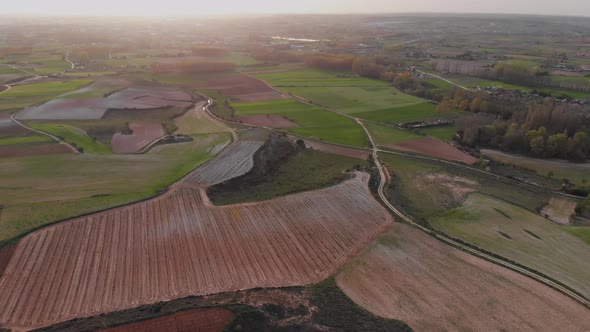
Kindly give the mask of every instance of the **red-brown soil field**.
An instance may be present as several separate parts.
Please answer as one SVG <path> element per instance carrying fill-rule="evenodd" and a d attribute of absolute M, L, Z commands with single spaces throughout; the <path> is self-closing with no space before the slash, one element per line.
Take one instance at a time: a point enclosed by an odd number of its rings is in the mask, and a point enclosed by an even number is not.
<path fill-rule="evenodd" d="M 333 274 L 392 223 L 392 218 L 370 193 L 368 186 L 369 174 L 358 172 L 354 178 L 333 187 L 284 197 L 262 202 L 216 207 L 211 204 L 204 188 L 183 184 L 155 199 L 54 225 L 32 233 L 21 240 L 0 282 L 0 325 L 9 328 L 31 328 L 44 326 L 79 317 L 84 317 L 192 295 L 201 295 L 263 287 L 281 287 L 316 283 Z"/>
<path fill-rule="evenodd" d="M 8 246 L 1 247 L 0 250 L 0 277 L 2 276 L 6 268 L 16 249 L 16 245 L 6 245 Z M 1 216 L 1 209 L 0 211 L 0 218 Z"/>
<path fill-rule="evenodd" d="M 434 157 L 452 161 L 459 161 L 468 164 L 474 164 L 479 160 L 461 151 L 449 144 L 432 137 L 426 137 L 418 139 L 385 146 L 397 150 L 416 153 Z"/>
<path fill-rule="evenodd" d="M 257 126 L 261 126 L 273 128 L 289 128 L 298 127 L 297 124 L 284 117 L 280 115 L 270 114 L 265 115 L 261 115 L 243 116 L 238 118 L 239 121 L 243 123 Z"/>
<path fill-rule="evenodd" d="M 73 153 L 65 144 L 50 143 L 48 144 L 36 144 L 12 146 L 0 146 L 0 157 L 16 157 L 35 156 L 53 154 Z"/>
<path fill-rule="evenodd" d="M 289 136 L 294 140 L 300 139 L 304 141 L 306 147 L 323 152 L 333 154 L 355 158 L 362 159 L 366 160 L 371 155 L 371 151 L 351 148 L 341 146 L 337 146 L 332 144 L 326 143 L 305 139 L 299 137 L 293 136 Z"/>
<path fill-rule="evenodd" d="M 133 153 L 138 151 L 151 142 L 165 135 L 165 132 L 160 123 L 129 123 L 129 128 L 134 132 L 130 135 L 126 135 L 119 133 L 114 134 L 111 142 L 113 153 Z"/>
<path fill-rule="evenodd" d="M 284 96 L 272 89 L 262 81 L 240 74 L 227 76 L 210 79 L 198 86 L 199 87 L 214 90 L 224 95 L 231 96 L 234 101 L 244 101 L 242 102 L 254 101 L 280 99 L 284 98 Z"/>
<path fill-rule="evenodd" d="M 353 261 L 337 277 L 337 284 L 353 301 L 376 315 L 402 320 L 418 331 L 590 331 L 590 316 L 587 308 L 555 290 L 522 275 L 465 253 L 446 245 L 410 226 L 396 223 L 391 230 L 374 245 Z"/>
<path fill-rule="evenodd" d="M 211 185 L 219 183 L 244 174 L 250 170 L 253 166 L 253 154 L 262 146 L 263 142 L 253 141 L 239 141 L 230 145 L 213 158 L 196 170 L 188 175 L 179 182 L 191 185 Z"/>
<path fill-rule="evenodd" d="M 102 330 L 104 332 L 222 332 L 225 326 L 233 317 L 233 313 L 227 309 L 219 308 L 202 308 L 183 311 L 178 313 L 157 318 L 120 326 L 108 329 Z"/>

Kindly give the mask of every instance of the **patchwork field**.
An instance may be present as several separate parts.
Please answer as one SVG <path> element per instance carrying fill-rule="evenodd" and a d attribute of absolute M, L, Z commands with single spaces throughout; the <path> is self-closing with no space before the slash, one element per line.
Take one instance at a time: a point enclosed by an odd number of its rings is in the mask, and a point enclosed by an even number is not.
<path fill-rule="evenodd" d="M 129 324 L 103 330 L 103 332 L 160 332 L 164 331 L 169 332 L 209 332 L 222 331 L 227 323 L 233 318 L 234 314 L 229 310 L 221 308 L 202 308 L 183 311 L 178 313 L 135 323 Z"/>
<path fill-rule="evenodd" d="M 5 327 L 34 327 L 47 325 L 76 317 L 83 317 L 169 299 L 260 287 L 294 286 L 319 282 L 342 266 L 391 222 L 391 217 L 373 198 L 367 187 L 368 174 L 358 172 L 355 178 L 334 187 L 259 203 L 217 207 L 211 205 L 203 189 L 180 187 L 156 199 L 55 225 L 30 234 L 21 241 L 0 282 L 0 320 Z"/>
<path fill-rule="evenodd" d="M 270 88 L 263 82 L 242 74 L 237 73 L 229 75 L 222 75 L 218 77 L 212 77 L 204 80 L 195 86 L 198 89 L 203 89 L 215 91 L 220 94 L 231 97 L 235 101 L 250 102 L 254 101 L 267 100 L 283 99 L 284 96 Z"/>
<path fill-rule="evenodd" d="M 42 123 L 26 123 L 30 127 L 44 132 L 49 133 L 61 138 L 65 141 L 73 145 L 85 153 L 110 153 L 111 149 L 108 145 L 95 141 L 93 138 L 89 137 L 88 133 L 82 129 L 69 125 L 64 124 Z"/>
<path fill-rule="evenodd" d="M 416 331 L 448 330 L 453 331 L 471 330 L 475 331 L 506 330 L 531 331 L 547 330 L 582 331 L 590 329 L 590 319 L 587 308 L 564 295 L 526 277 L 452 248 L 407 225 L 395 223 L 390 232 L 380 238 L 377 243 L 350 263 L 336 278 L 338 285 L 353 301 L 372 313 L 383 317 L 403 320 Z"/>
<path fill-rule="evenodd" d="M 439 229 L 452 236 L 464 240 L 488 251 L 493 252 L 549 276 L 578 291 L 586 297 L 590 297 L 590 263 L 584 257 L 590 256 L 590 246 L 582 240 L 570 234 L 560 226 L 538 215 L 501 200 L 478 194 L 471 194 L 462 206 L 428 219 L 429 223 L 435 228 Z"/>
<path fill-rule="evenodd" d="M 235 111 L 234 115 L 239 119 L 250 116 L 269 115 L 279 116 L 285 119 L 296 123 L 298 127 L 287 128 L 291 132 L 305 136 L 313 137 L 330 142 L 362 147 L 367 145 L 365 135 L 362 129 L 354 120 L 332 112 L 291 99 L 282 99 L 284 100 L 263 101 L 248 103 L 232 103 L 232 107 Z"/>
<path fill-rule="evenodd" d="M 129 127 L 133 134 L 126 134 L 116 133 L 112 139 L 112 149 L 114 153 L 132 153 L 140 151 L 144 147 L 151 142 L 165 135 L 165 132 L 160 123 L 147 123 L 149 122 L 142 123 L 136 122 L 138 123 L 129 123 Z"/>
<path fill-rule="evenodd" d="M 201 101 L 196 103 L 194 107 L 183 115 L 174 119 L 174 122 L 177 128 L 176 133 L 181 134 L 202 134 L 211 133 L 228 132 L 231 130 L 222 122 L 218 121 L 207 115 L 203 109 L 206 103 L 207 102 Z"/>
<path fill-rule="evenodd" d="M 304 98 L 312 103 L 334 109 L 340 112 L 352 115 L 359 118 L 382 122 L 399 122 L 419 120 L 428 118 L 441 117 L 435 110 L 435 105 L 427 102 L 423 99 L 406 94 L 396 89 L 386 82 L 357 77 L 348 72 L 333 72 L 306 69 L 287 72 L 280 72 L 265 74 L 257 74 L 256 77 L 265 81 L 284 92 Z M 444 117 L 452 117 L 456 114 L 451 114 Z"/>
<path fill-rule="evenodd" d="M 0 110 L 14 110 L 21 109 L 30 105 L 49 100 L 67 92 L 74 91 L 93 82 L 92 80 L 84 79 L 75 79 L 66 81 L 47 80 L 37 83 L 15 86 L 0 95 Z"/>
<path fill-rule="evenodd" d="M 100 119 L 108 109 L 130 109 L 134 110 L 151 109 L 171 107 L 187 107 L 191 105 L 193 99 L 189 95 L 182 91 L 177 89 L 161 88 L 128 88 L 116 92 L 109 95 L 105 98 L 100 97 L 82 98 L 79 96 L 88 96 L 87 92 L 84 90 L 78 94 L 63 96 L 63 98 L 54 99 L 40 106 L 25 109 L 17 114 L 17 118 L 23 120 L 77 120 Z M 73 98 L 78 95 L 80 98 Z"/>
<path fill-rule="evenodd" d="M 177 181 L 215 154 L 230 141 L 230 135 L 226 133 L 193 136 L 194 140 L 190 142 L 156 146 L 149 153 L 128 155 L 92 154 L 73 154 L 62 145 L 56 144 L 50 145 L 63 149 L 67 154 L 45 156 L 41 155 L 22 158 L 0 158 L 0 205 L 4 206 L 0 219 L 0 241 L 8 240 L 45 224 L 133 202 L 150 197 Z"/>

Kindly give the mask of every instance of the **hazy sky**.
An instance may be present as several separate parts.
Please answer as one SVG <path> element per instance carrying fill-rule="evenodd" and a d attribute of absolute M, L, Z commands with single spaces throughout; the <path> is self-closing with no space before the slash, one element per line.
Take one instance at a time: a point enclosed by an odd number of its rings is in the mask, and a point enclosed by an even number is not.
<path fill-rule="evenodd" d="M 485 13 L 513 13 L 567 15 L 590 16 L 590 1 L 586 0 L 424 0 L 282 0 L 147 0 L 101 0 L 97 1 L 77 0 L 4 0 L 0 7 L 0 14 L 17 14 L 74 15 L 78 14 L 91 15 L 147 15 L 151 16 L 217 14 L 261 13 L 348 13 L 421 12 Z"/>

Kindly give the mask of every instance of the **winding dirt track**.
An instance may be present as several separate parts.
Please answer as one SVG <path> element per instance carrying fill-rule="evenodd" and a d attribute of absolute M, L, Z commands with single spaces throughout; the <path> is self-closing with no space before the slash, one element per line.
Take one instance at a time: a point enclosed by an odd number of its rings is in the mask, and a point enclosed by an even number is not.
<path fill-rule="evenodd" d="M 27 329 L 45 326 L 75 318 L 89 316 L 192 295 L 200 295 L 262 287 L 281 287 L 316 283 L 333 274 L 392 223 L 392 218 L 368 191 L 368 174 L 358 172 L 356 177 L 332 188 L 298 194 L 265 202 L 216 207 L 210 203 L 203 187 L 189 183 L 177 185 L 167 193 L 152 200 L 76 219 L 45 228 L 29 235 L 20 242 L 0 282 L 0 327 Z M 215 170 L 231 164 L 221 156 L 203 167 Z M 227 177 L 228 172 L 211 172 L 210 184 Z"/>

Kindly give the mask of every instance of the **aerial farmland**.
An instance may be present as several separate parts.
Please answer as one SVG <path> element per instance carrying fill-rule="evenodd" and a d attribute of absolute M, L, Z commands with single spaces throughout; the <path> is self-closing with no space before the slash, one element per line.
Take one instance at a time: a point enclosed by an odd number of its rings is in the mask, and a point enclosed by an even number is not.
<path fill-rule="evenodd" d="M 498 15 L 433 14 L 265 15 L 162 16 L 126 14 L 122 16 L 7 16 L 0 29 L 0 331 L 486 331 L 590 331 L 590 158 L 590 19 L 579 17 Z"/>

